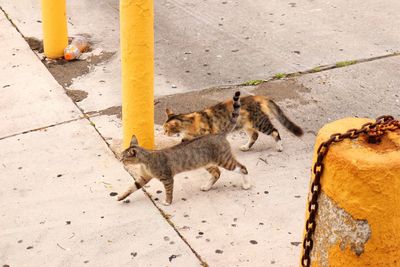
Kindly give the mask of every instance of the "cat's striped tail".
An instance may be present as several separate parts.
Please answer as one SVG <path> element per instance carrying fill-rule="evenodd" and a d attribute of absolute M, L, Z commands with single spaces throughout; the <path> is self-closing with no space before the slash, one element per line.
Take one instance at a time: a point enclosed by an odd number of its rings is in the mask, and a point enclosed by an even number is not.
<path fill-rule="evenodd" d="M 236 91 L 234 96 L 233 99 L 233 110 L 232 115 L 230 119 L 230 123 L 229 125 L 224 132 L 226 134 L 232 131 L 236 128 L 236 124 L 239 116 L 241 104 L 240 103 L 240 91 Z"/>
<path fill-rule="evenodd" d="M 298 136 L 302 136 L 303 134 L 303 130 L 289 119 L 275 102 L 269 99 L 268 102 L 268 106 L 272 112 L 281 124 L 284 126 L 295 135 Z"/>

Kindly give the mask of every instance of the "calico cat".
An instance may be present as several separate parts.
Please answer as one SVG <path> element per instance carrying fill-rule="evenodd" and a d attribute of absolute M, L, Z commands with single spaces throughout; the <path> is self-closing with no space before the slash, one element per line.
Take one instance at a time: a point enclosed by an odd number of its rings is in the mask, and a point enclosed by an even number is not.
<path fill-rule="evenodd" d="M 274 101 L 264 96 L 245 96 L 240 99 L 241 104 L 240 115 L 235 129 L 244 129 L 248 137 L 248 142 L 239 148 L 243 151 L 247 151 L 253 146 L 259 135 L 258 131 L 272 136 L 276 142 L 276 147 L 278 151 L 282 151 L 283 147 L 279 133 L 268 118 L 272 114 L 277 118 L 279 122 L 295 135 L 300 137 L 303 133 L 303 130 L 289 119 Z M 196 137 L 207 134 L 215 134 L 226 128 L 231 118 L 232 108 L 232 99 L 218 104 L 200 111 L 183 114 L 174 114 L 170 109 L 166 108 L 167 119 L 163 126 L 165 134 L 169 136 L 176 134 L 182 133 L 183 137 L 182 141 L 189 140 Z"/>
<path fill-rule="evenodd" d="M 204 135 L 165 149 L 159 150 L 147 150 L 139 146 L 135 136 L 133 136 L 129 147 L 122 154 L 122 160 L 124 163 L 141 164 L 141 177 L 124 193 L 118 196 L 118 200 L 121 201 L 138 189 L 142 187 L 154 177 L 158 179 L 164 184 L 166 195 L 163 205 L 171 205 L 173 194 L 174 176 L 179 173 L 204 167 L 211 175 L 210 180 L 200 188 L 207 192 L 219 178 L 221 173 L 218 167 L 221 167 L 231 171 L 236 171 L 242 174 L 243 181 L 242 186 L 244 189 L 248 189 L 252 186 L 246 175 L 248 174 L 246 167 L 237 161 L 231 151 L 230 145 L 226 138 L 227 133 L 234 129 L 239 115 L 240 107 L 240 102 L 239 100 L 240 92 L 236 92 L 233 98 L 232 113 L 231 117 L 224 130 L 217 134 Z"/>

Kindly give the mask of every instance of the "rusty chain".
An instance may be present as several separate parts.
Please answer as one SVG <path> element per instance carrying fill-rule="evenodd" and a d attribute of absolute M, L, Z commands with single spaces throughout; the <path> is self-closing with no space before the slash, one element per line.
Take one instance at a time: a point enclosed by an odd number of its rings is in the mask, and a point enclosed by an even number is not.
<path fill-rule="evenodd" d="M 359 129 L 351 129 L 344 133 L 343 134 L 339 133 L 332 134 L 328 140 L 321 143 L 317 151 L 317 159 L 313 167 L 312 171 L 314 174 L 314 179 L 310 188 L 311 197 L 309 198 L 308 209 L 309 214 L 308 215 L 305 226 L 306 233 L 303 240 L 303 254 L 301 260 L 302 267 L 307 267 L 311 266 L 311 259 L 310 255 L 313 247 L 313 236 L 316 226 L 316 217 L 318 209 L 318 200 L 321 189 L 321 178 L 324 168 L 323 161 L 331 144 L 340 142 L 347 138 L 352 139 L 356 139 L 362 134 L 366 134 L 368 138 L 368 143 L 379 144 L 383 136 L 386 131 L 393 131 L 400 128 L 400 120 L 396 120 L 391 116 L 387 115 L 378 117 L 375 122 L 366 123 Z"/>

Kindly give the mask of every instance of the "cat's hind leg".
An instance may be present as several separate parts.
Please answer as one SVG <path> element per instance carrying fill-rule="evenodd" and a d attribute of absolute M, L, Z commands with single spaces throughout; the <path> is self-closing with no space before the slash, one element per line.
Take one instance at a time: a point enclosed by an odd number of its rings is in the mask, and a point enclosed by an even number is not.
<path fill-rule="evenodd" d="M 240 147 L 240 150 L 245 151 L 247 151 L 253 146 L 259 135 L 257 131 L 251 128 L 246 128 L 245 131 L 248 137 L 248 142 Z"/>
<path fill-rule="evenodd" d="M 282 142 L 278 131 L 272 124 L 267 116 L 263 116 L 263 117 L 259 119 L 256 126 L 259 131 L 267 135 L 271 135 L 274 139 L 276 143 L 276 148 L 279 152 L 283 151 L 283 149 Z"/>
<path fill-rule="evenodd" d="M 272 132 L 271 131 L 271 135 L 274 139 L 276 143 L 276 148 L 278 152 L 282 152 L 283 151 L 283 147 L 282 143 L 281 138 L 278 131 L 274 128 Z"/>
<path fill-rule="evenodd" d="M 131 194 L 137 190 L 141 188 L 151 180 L 152 179 L 146 179 L 142 177 L 139 177 L 132 186 L 129 187 L 127 191 L 126 190 L 123 194 L 119 194 L 118 198 L 116 199 L 119 201 L 123 200 Z"/>
<path fill-rule="evenodd" d="M 207 167 L 206 169 L 211 175 L 210 179 L 202 186 L 201 185 L 201 190 L 203 191 L 207 191 L 211 189 L 211 188 L 216 182 L 219 178 L 221 174 L 221 173 L 218 167 L 214 166 L 209 166 L 211 167 Z"/>
<path fill-rule="evenodd" d="M 250 188 L 251 186 L 251 182 L 247 174 L 248 174 L 247 168 L 236 160 L 233 156 L 229 158 L 225 161 L 225 162 L 219 165 L 220 166 L 228 170 L 237 172 L 241 174 L 242 174 L 242 188 L 246 190 Z"/>

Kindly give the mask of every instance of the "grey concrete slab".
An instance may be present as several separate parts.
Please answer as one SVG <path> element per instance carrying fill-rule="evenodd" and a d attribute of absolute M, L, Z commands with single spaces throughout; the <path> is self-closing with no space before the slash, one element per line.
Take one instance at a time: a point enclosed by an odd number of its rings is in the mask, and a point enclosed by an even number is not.
<path fill-rule="evenodd" d="M 133 181 L 86 119 L 26 134 L 0 140 L 1 150 L 0 179 L 2 183 L 0 190 L 0 264 L 12 266 L 82 266 L 94 266 L 200 266 L 199 262 L 189 248 L 180 238 L 147 197 L 141 191 L 132 198 L 130 203 L 119 203 L 109 193 L 123 189 Z"/>
<path fill-rule="evenodd" d="M 369 1 L 293 1 L 203 1 L 171 0 L 169 1 L 156 1 L 156 14 L 157 44 L 159 48 L 159 68 L 166 77 L 174 77 L 183 87 L 194 88 L 207 87 L 213 85 L 243 82 L 250 79 L 265 78 L 279 72 L 289 72 L 307 69 L 320 65 L 333 63 L 340 61 L 381 55 L 399 50 L 398 41 L 399 35 L 396 30 L 400 25 L 396 10 L 400 9 L 400 3 L 396 0 L 383 2 Z"/>
<path fill-rule="evenodd" d="M 255 186 L 246 193 L 240 189 L 240 178 L 227 172 L 223 173 L 214 190 L 205 193 L 199 191 L 199 187 L 207 178 L 207 173 L 201 172 L 182 175 L 176 184 L 178 188 L 175 205 L 163 209 L 173 216 L 172 220 L 179 228 L 184 236 L 210 265 L 221 266 L 298 266 L 299 262 L 304 222 L 304 214 L 315 134 L 323 124 L 344 117 L 353 116 L 374 118 L 387 113 L 400 118 L 400 79 L 397 74 L 400 62 L 400 56 L 303 76 L 289 80 L 275 81 L 261 85 L 252 92 L 259 94 L 268 94 L 275 98 L 280 99 L 279 103 L 292 118 L 305 128 L 306 134 L 302 139 L 295 139 L 279 127 L 285 148 L 283 153 L 278 153 L 271 149 L 265 150 L 267 140 L 256 144 L 253 151 L 242 153 L 237 149 L 240 144 L 245 142 L 244 138 L 236 138 L 231 142 L 239 159 L 247 166 Z M 160 188 L 148 189 L 155 197 L 159 197 L 156 193 Z M 232 94 L 235 89 L 222 91 L 224 95 Z M 186 102 L 186 96 L 177 96 L 181 101 Z M 217 95 L 209 92 L 206 97 L 211 98 Z M 222 254 L 215 253 L 217 249 L 222 250 Z M 254 239 L 258 244 L 249 243 Z M 286 90 L 288 96 L 281 92 Z M 260 159 L 266 159 L 266 163 Z"/>
<path fill-rule="evenodd" d="M 287 105 L 292 109 L 297 110 L 296 115 L 311 130 L 317 130 L 327 123 L 345 117 L 366 117 L 375 118 L 382 115 L 392 115 L 396 117 L 400 117 L 400 78 L 397 73 L 400 68 L 400 56 L 363 63 L 343 68 L 302 76 L 296 79 L 298 83 L 310 89 L 310 92 L 302 94 L 302 103 L 308 103 L 304 105 L 299 102 L 293 101 Z"/>
<path fill-rule="evenodd" d="M 42 127 L 77 118 L 79 118 L 80 111 L 65 94 L 63 89 L 57 82 L 31 50 L 25 41 L 17 31 L 6 18 L 4 14 L 0 11 L 0 38 L 2 41 L 2 53 L 0 53 L 0 90 L 1 94 L 0 101 L 0 138 L 6 136 L 33 129 Z"/>
<path fill-rule="evenodd" d="M 319 65 L 330 64 L 341 61 L 372 57 L 400 51 L 398 43 L 400 20 L 396 12 L 400 7 L 400 3 L 395 0 L 390 0 L 383 2 L 357 0 L 350 3 L 344 0 L 336 1 L 268 1 L 215 1 L 165 0 L 155 2 L 155 95 L 159 96 L 202 89 L 209 86 L 240 83 L 252 79 L 265 79 L 277 73 L 310 69 Z M 101 3 L 91 0 L 84 1 L 68 1 L 68 24 L 70 36 L 81 33 L 90 34 L 95 46 L 102 48 L 106 51 L 114 52 L 119 50 L 119 34 L 118 1 L 110 0 Z M 87 111 L 105 109 L 106 105 L 115 106 L 120 104 L 120 98 L 114 97 L 120 94 L 120 64 L 117 54 L 114 59 L 92 70 L 93 74 L 81 77 L 70 88 L 82 88 L 90 94 L 80 106 Z M 0 5 L 26 36 L 35 36 L 41 38 L 40 11 L 38 2 L 29 0 L 17 1 L 7 1 L 1 0 Z M 105 84 L 99 84 L 92 78 L 103 77 Z"/>
<path fill-rule="evenodd" d="M 369 57 L 400 50 L 396 40 L 400 37 L 395 30 L 400 23 L 395 11 L 400 7 L 398 1 L 379 3 L 372 1 L 358 1 L 350 3 L 346 1 L 295 1 L 222 1 L 217 3 L 212 1 L 189 1 L 176 0 L 156 3 L 160 11 L 157 23 L 160 47 L 164 51 L 174 51 L 175 62 L 165 57 L 168 53 L 159 52 L 161 66 L 168 76 L 176 77 L 185 87 L 192 88 L 198 86 L 205 87 L 216 84 L 235 83 L 257 78 L 264 78 L 279 72 L 288 72 L 312 68 L 318 65 L 357 58 Z M 192 52 L 184 61 L 185 53 L 189 48 Z M 205 62 L 208 67 L 201 67 Z M 187 69 L 191 73 L 184 73 Z"/>
<path fill-rule="evenodd" d="M 374 118 L 384 114 L 400 117 L 400 79 L 396 73 L 399 68 L 400 56 L 384 59 L 302 76 L 291 79 L 271 81 L 256 87 L 244 87 L 240 89 L 244 92 L 268 95 L 276 99 L 288 115 L 302 126 L 306 133 L 301 139 L 295 138 L 274 121 L 283 138 L 284 152 L 277 153 L 270 138 L 263 136 L 255 145 L 253 150 L 245 153 L 239 151 L 239 146 L 247 140 L 242 133 L 235 133 L 229 137 L 237 158 L 248 167 L 254 186 L 251 190 L 243 191 L 240 187 L 240 175 L 223 171 L 222 176 L 213 189 L 208 192 L 201 192 L 199 188 L 208 178 L 208 174 L 202 170 L 181 174 L 176 177 L 174 201 L 171 207 L 162 207 L 163 187 L 158 181 L 153 181 L 147 189 L 160 208 L 170 215 L 173 222 L 183 236 L 210 266 L 298 266 L 300 257 L 304 220 L 305 208 L 315 134 L 322 125 L 343 117 L 353 116 Z M 196 103 L 206 105 L 224 99 L 239 88 L 209 90 L 168 96 L 160 99 L 156 107 L 156 119 L 161 124 L 165 106 L 173 107 L 177 112 L 187 111 L 190 107 L 201 108 Z M 104 115 L 92 118 L 96 125 L 105 135 L 112 146 L 118 149 L 121 128 L 116 115 L 108 116 Z M 179 140 L 162 136 L 162 128 L 158 125 L 155 130 L 157 147 L 170 146 Z"/>
<path fill-rule="evenodd" d="M 176 176 L 173 206 L 164 207 L 160 204 L 163 198 L 164 190 L 160 183 L 153 182 L 147 190 L 151 193 L 157 204 L 167 213 L 171 215 L 171 219 L 184 237 L 210 266 L 298 266 L 302 238 L 307 190 L 311 149 L 308 145 L 314 137 L 309 135 L 302 140 L 297 140 L 282 133 L 286 149 L 283 153 L 276 152 L 270 139 L 263 137 L 250 153 L 239 152 L 239 146 L 247 141 L 245 136 L 240 134 L 231 134 L 230 141 L 237 159 L 248 168 L 253 187 L 248 190 L 241 189 L 241 179 L 240 175 L 223 170 L 219 180 L 209 192 L 200 191 L 201 185 L 205 184 L 209 178 L 208 173 L 203 170 L 185 173 Z"/>

